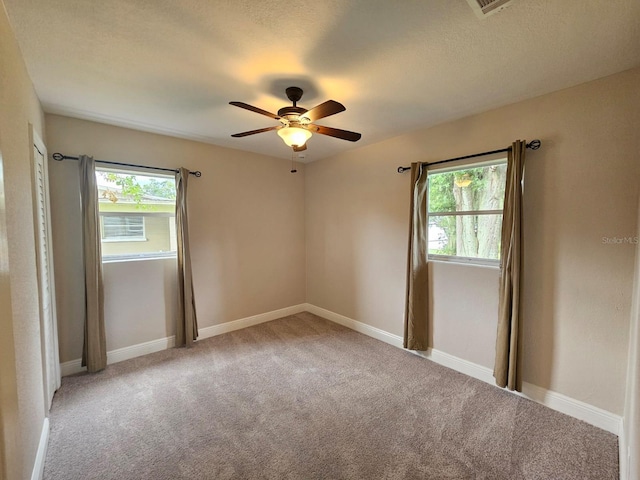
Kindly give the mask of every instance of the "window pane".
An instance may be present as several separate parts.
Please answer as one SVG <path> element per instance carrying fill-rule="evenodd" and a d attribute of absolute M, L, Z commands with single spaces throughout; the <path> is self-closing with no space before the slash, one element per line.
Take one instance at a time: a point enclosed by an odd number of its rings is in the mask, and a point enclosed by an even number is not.
<path fill-rule="evenodd" d="M 500 253 L 500 242 L 501 236 L 502 214 L 471 214 L 454 216 L 446 215 L 429 216 L 428 243 L 428 253 L 434 255 L 443 255 L 498 260 Z"/>
<path fill-rule="evenodd" d="M 144 239 L 144 220 L 142 216 L 104 216 L 102 223 L 103 228 L 102 233 L 102 239 L 116 239 L 120 238 L 129 239 L 135 238 Z"/>
<path fill-rule="evenodd" d="M 458 212 L 484 210 L 502 210 L 503 206 L 506 174 L 506 163 L 472 168 L 467 168 L 439 173 L 429 173 L 429 212 Z"/>
<path fill-rule="evenodd" d="M 101 218 L 103 258 L 107 260 L 171 255 L 176 253 L 175 210 L 175 181 L 173 177 L 143 175 L 133 172 L 126 172 L 110 170 L 96 170 L 99 198 L 99 210 Z"/>

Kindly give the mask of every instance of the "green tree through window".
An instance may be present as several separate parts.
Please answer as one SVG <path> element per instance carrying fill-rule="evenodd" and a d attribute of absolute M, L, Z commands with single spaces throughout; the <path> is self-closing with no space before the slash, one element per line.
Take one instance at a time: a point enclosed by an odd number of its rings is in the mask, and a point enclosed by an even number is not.
<path fill-rule="evenodd" d="M 429 172 L 429 254 L 434 255 L 479 259 L 499 260 L 502 213 L 506 175 L 506 162 L 502 162 L 471 168 L 467 167 L 440 172 L 436 171 Z"/>
<path fill-rule="evenodd" d="M 139 175 L 128 175 L 120 173 L 108 172 L 97 172 L 103 179 L 120 187 L 118 192 L 111 190 L 106 190 L 102 193 L 103 198 L 107 198 L 115 203 L 121 198 L 127 198 L 132 200 L 140 207 L 144 206 L 143 199 L 147 196 L 156 197 L 162 199 L 175 200 L 176 196 L 175 182 L 167 180 L 160 181 L 154 178 L 146 177 Z"/>

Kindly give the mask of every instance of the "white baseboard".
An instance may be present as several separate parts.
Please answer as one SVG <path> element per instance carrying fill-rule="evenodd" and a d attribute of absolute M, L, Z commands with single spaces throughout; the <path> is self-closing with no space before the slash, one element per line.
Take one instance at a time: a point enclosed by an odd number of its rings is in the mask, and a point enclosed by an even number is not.
<path fill-rule="evenodd" d="M 415 351 L 410 352 L 428 359 L 443 366 L 450 368 L 459 372 L 495 386 L 495 382 L 492 370 L 488 368 L 450 354 L 431 348 L 425 352 Z"/>
<path fill-rule="evenodd" d="M 306 303 L 289 307 L 212 326 L 198 329 L 199 339 L 203 339 L 266 322 L 305 311 Z M 175 336 L 171 336 L 118 349 L 107 352 L 107 364 L 112 364 L 144 355 L 172 348 L 175 344 Z M 86 367 L 81 367 L 81 359 L 76 359 L 61 364 L 61 372 L 62 376 L 66 376 L 84 371 L 86 371 Z"/>
<path fill-rule="evenodd" d="M 622 418 L 620 423 L 619 438 L 618 444 L 619 446 L 619 475 L 620 480 L 630 480 L 630 474 L 629 470 L 630 466 L 630 453 L 627 441 L 627 435 L 625 429 L 625 425 L 624 418 Z"/>
<path fill-rule="evenodd" d="M 107 360 L 108 364 L 111 364 L 148 354 L 168 349 L 173 347 L 175 343 L 175 337 L 171 336 L 122 348 L 111 351 L 107 353 Z"/>
<path fill-rule="evenodd" d="M 175 337 L 171 336 L 118 349 L 107 352 L 107 364 L 111 364 L 148 354 L 153 353 L 173 347 L 175 343 Z M 80 358 L 60 364 L 62 377 L 86 371 L 86 367 L 81 366 L 82 360 Z"/>
<path fill-rule="evenodd" d="M 60 364 L 60 369 L 62 377 L 75 374 L 86 370 L 86 367 L 81 367 L 81 359 L 77 359 L 65 362 Z"/>
<path fill-rule="evenodd" d="M 44 466 L 45 462 L 48 443 L 50 427 L 49 424 L 49 419 L 45 417 L 42 430 L 37 452 L 32 472 L 31 480 L 40 480 L 43 478 Z"/>
<path fill-rule="evenodd" d="M 620 428 L 622 420 L 620 416 L 586 403 L 567 396 L 523 381 L 522 392 L 514 392 L 524 397 L 546 406 L 552 409 L 586 422 L 616 435 L 620 435 Z"/>
<path fill-rule="evenodd" d="M 305 304 L 305 310 L 316 315 L 344 326 L 399 348 L 403 348 L 403 341 L 402 337 L 393 334 L 350 318 L 311 304 Z"/>
<path fill-rule="evenodd" d="M 546 406 L 554 410 L 578 419 L 609 432 L 620 436 L 622 421 L 620 416 L 586 403 L 535 385 L 524 382 L 522 392 L 511 392 L 518 395 Z M 425 352 L 411 352 L 447 367 L 492 385 L 496 387 L 492 369 L 474 363 L 435 349 L 430 349 Z M 311 304 L 307 304 L 306 310 L 319 316 L 402 349 L 403 339 L 399 336 Z"/>
<path fill-rule="evenodd" d="M 299 313 L 305 311 L 306 304 L 302 304 L 248 317 L 212 326 L 199 329 L 199 339 L 203 339 L 215 336 L 256 325 Z"/>

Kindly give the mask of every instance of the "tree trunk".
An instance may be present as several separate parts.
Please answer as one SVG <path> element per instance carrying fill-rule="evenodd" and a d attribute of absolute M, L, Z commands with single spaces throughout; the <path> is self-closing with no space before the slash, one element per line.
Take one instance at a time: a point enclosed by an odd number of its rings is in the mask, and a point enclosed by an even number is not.
<path fill-rule="evenodd" d="M 475 220 L 474 216 L 468 215 L 456 216 L 456 255 L 466 257 L 477 257 L 478 253 L 478 240 L 476 236 L 475 225 Z M 453 192 L 456 203 L 456 211 L 468 211 L 473 209 L 473 190 L 469 186 L 465 187 L 459 187 L 454 181 L 453 188 Z"/>
<path fill-rule="evenodd" d="M 481 192 L 481 196 L 478 203 L 478 210 L 501 210 L 504 197 L 504 188 L 506 176 L 506 166 L 502 165 L 500 166 L 492 166 L 483 168 L 483 176 L 485 183 L 484 188 Z M 500 242 L 501 215 L 478 215 L 478 256 L 482 258 L 499 259 Z"/>

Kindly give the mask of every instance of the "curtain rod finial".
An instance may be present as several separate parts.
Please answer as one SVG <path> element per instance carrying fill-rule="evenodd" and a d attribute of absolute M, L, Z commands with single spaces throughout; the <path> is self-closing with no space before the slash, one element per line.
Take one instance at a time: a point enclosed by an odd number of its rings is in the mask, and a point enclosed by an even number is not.
<path fill-rule="evenodd" d="M 530 143 L 526 145 L 526 147 L 532 150 L 536 150 L 540 148 L 541 146 L 541 142 L 539 139 L 535 139 L 530 142 Z"/>

